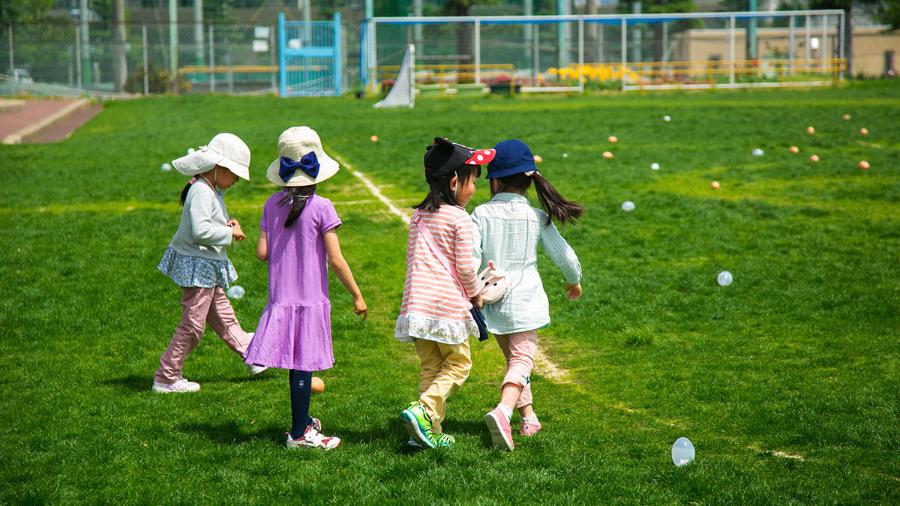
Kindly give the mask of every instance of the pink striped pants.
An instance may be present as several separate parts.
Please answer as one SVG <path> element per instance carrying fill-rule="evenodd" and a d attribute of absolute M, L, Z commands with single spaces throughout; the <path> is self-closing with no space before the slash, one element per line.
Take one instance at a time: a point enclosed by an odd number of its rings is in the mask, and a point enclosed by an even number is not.
<path fill-rule="evenodd" d="M 166 384 L 174 383 L 182 378 L 182 370 L 186 356 L 196 347 L 204 333 L 207 322 L 224 342 L 235 352 L 243 357 L 251 340 L 251 336 L 242 329 L 223 288 L 217 286 L 213 288 L 183 287 L 183 297 L 181 302 L 183 309 L 182 318 L 168 346 L 160 360 L 160 366 L 155 375 L 155 381 Z"/>

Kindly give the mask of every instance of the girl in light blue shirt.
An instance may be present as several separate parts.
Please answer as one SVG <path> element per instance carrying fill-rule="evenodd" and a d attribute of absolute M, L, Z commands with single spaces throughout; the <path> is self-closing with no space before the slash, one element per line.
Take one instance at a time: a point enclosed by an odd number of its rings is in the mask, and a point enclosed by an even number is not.
<path fill-rule="evenodd" d="M 522 418 L 519 433 L 530 437 L 542 428 L 533 408 L 530 377 L 537 348 L 537 330 L 550 323 L 548 300 L 537 269 L 537 248 L 539 243 L 551 259 L 562 271 L 566 280 L 568 299 L 578 299 L 581 295 L 581 267 L 576 254 L 561 235 L 551 219 L 564 223 L 572 223 L 585 212 L 582 206 L 563 197 L 538 171 L 531 151 L 523 141 L 507 140 L 495 145 L 496 154 L 487 171 L 493 199 L 473 211 L 475 260 L 483 270 L 490 260 L 499 269 L 506 272 L 510 287 L 499 301 L 484 306 L 484 315 L 489 332 L 494 334 L 507 360 L 507 370 L 501 386 L 501 399 L 497 407 L 485 415 L 494 446 L 509 450 L 514 448 L 510 419 L 514 408 L 518 408 Z M 533 184 L 543 210 L 532 207 L 524 195 Z"/>

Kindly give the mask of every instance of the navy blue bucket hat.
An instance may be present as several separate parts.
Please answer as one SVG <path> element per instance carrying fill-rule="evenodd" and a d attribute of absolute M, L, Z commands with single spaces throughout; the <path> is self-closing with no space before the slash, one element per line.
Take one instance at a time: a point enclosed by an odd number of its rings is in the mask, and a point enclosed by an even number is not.
<path fill-rule="evenodd" d="M 527 144 L 516 139 L 505 140 L 497 144 L 494 148 L 495 152 L 495 156 L 488 166 L 487 174 L 486 178 L 500 178 L 526 172 L 534 171 L 538 171 L 534 159 L 533 155 Z"/>

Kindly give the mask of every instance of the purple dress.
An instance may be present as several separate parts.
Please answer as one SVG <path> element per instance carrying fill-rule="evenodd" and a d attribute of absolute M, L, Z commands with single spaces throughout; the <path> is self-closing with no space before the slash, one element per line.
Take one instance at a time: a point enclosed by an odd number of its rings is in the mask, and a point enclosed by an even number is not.
<path fill-rule="evenodd" d="M 327 262 L 324 233 L 341 225 L 331 201 L 313 194 L 297 221 L 288 228 L 283 227 L 291 205 L 277 206 L 285 194 L 279 191 L 269 198 L 263 209 L 261 228 L 267 235 L 269 275 L 269 298 L 245 357 L 246 363 L 278 368 L 308 371 L 318 371 L 331 368 L 334 364 L 331 333 Z"/>

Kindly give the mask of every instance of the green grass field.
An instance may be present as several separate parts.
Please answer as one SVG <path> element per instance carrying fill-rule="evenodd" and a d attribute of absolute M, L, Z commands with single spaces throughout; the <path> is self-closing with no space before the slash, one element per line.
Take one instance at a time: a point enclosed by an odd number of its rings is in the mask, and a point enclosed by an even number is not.
<path fill-rule="evenodd" d="M 0 252 L 0 331 L 3 354 L 0 366 L 0 503 L 498 503 L 900 503 L 900 128 L 900 84 L 872 83 L 842 89 L 506 99 L 421 100 L 414 110 L 372 110 L 369 100 L 202 97 L 158 98 L 108 104 L 103 113 L 62 144 L 0 147 L 0 214 L 8 236 Z M 417 362 L 413 349 L 391 337 L 403 286 L 406 228 L 346 170 L 319 187 L 342 215 L 341 245 L 371 308 L 367 323 L 353 316 L 348 294 L 332 279 L 335 368 L 321 374 L 329 389 L 313 400 L 313 413 L 346 444 L 332 453 L 285 450 L 282 438 L 290 419 L 286 372 L 274 370 L 251 380 L 240 362 L 210 331 L 188 360 L 184 375 L 204 386 L 200 394 L 163 396 L 150 392 L 153 372 L 180 316 L 180 290 L 155 267 L 179 220 L 178 196 L 186 178 L 158 167 L 223 130 L 241 135 L 253 149 L 252 181 L 237 183 L 225 199 L 251 239 L 228 250 L 248 294 L 233 304 L 246 330 L 253 330 L 266 300 L 266 267 L 253 256 L 262 204 L 274 188 L 263 177 L 282 129 L 303 123 L 318 129 L 327 150 L 374 180 L 397 204 L 408 207 L 425 195 L 420 158 L 431 137 L 441 134 L 472 146 L 488 147 L 505 138 L 520 137 L 545 159 L 540 169 L 566 196 L 584 203 L 588 214 L 576 225 L 562 230 L 583 261 L 585 297 L 567 302 L 561 274 L 544 258 L 542 272 L 554 323 L 539 334 L 543 349 L 563 373 L 554 379 L 538 370 L 532 386 L 545 430 L 509 454 L 489 449 L 481 416 L 497 402 L 503 358 L 495 342 L 473 343 L 475 363 L 468 383 L 449 403 L 445 430 L 459 439 L 451 450 L 408 453 L 398 412 L 416 396 Z M 678 436 L 690 437 L 698 453 L 693 465 L 676 469 L 668 454 Z M 731 270 L 735 282 L 725 289 L 715 283 L 718 271 Z M 489 198 L 483 181 L 472 204 Z M 625 199 L 637 203 L 634 213 L 619 209 Z M 862 158 L 873 164 L 865 173 L 856 167 Z M 617 154 L 611 162 L 599 157 L 608 148 Z"/>

